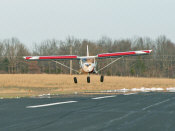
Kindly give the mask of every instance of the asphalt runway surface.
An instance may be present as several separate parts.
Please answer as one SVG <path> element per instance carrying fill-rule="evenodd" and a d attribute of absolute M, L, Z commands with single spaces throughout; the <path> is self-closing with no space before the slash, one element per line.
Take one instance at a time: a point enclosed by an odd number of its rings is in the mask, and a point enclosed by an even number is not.
<path fill-rule="evenodd" d="M 117 95 L 106 95 L 82 96 L 60 97 L 60 96 L 52 98 L 31 98 L 9 99 L 0 99 L 0 131 L 65 131 L 104 131 L 143 131 L 175 131 L 175 93 L 137 93 L 139 94 Z"/>

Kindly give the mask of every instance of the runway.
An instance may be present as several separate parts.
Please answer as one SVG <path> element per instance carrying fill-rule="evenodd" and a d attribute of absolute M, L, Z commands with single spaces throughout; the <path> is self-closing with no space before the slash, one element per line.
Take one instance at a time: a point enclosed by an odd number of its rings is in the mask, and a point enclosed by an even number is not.
<path fill-rule="evenodd" d="M 31 98 L 9 99 L 0 99 L 0 131 L 61 131 L 99 131 L 137 131 L 175 131 L 175 93 L 140 93 L 136 94 L 132 93 L 131 94 L 121 95 L 102 95 L 80 96 L 69 96 L 63 97 L 59 96 L 51 98 Z"/>

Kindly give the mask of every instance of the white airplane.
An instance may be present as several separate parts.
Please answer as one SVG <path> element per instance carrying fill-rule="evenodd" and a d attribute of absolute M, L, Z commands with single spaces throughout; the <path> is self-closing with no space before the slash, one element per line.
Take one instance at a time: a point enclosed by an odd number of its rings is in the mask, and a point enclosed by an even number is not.
<path fill-rule="evenodd" d="M 145 55 L 150 54 L 152 50 L 145 50 L 133 51 L 121 52 L 107 53 L 99 54 L 95 56 L 89 56 L 88 44 L 87 46 L 87 56 L 68 55 L 50 56 L 24 56 L 24 59 L 30 61 L 40 61 L 49 60 L 57 63 L 76 72 L 77 73 L 88 73 L 87 82 L 90 83 L 90 76 L 88 76 L 92 73 L 97 73 L 117 61 L 125 56 L 132 56 Z M 60 60 L 80 60 L 80 65 L 81 71 L 78 71 L 59 62 L 57 61 Z M 110 63 L 105 66 L 97 71 L 96 69 L 96 65 L 97 65 L 96 59 L 103 59 L 106 58 L 117 58 Z M 103 82 L 104 80 L 104 76 L 101 76 L 100 81 Z M 77 79 L 78 78 L 74 77 L 74 82 L 77 83 Z"/>

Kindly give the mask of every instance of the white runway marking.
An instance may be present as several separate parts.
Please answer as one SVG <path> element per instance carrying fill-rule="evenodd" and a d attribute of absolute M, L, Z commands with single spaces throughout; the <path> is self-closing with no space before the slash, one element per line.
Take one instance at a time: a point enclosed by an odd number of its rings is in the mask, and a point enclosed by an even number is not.
<path fill-rule="evenodd" d="M 126 94 L 123 95 L 129 95 L 138 94 L 136 93 L 128 93 Z"/>
<path fill-rule="evenodd" d="M 142 108 L 142 110 L 146 110 L 147 109 L 161 104 L 169 101 L 171 99 L 166 99 L 166 100 L 153 104 L 144 108 Z"/>
<path fill-rule="evenodd" d="M 25 107 L 27 108 L 35 108 L 44 107 L 56 105 L 62 104 L 73 103 L 78 101 L 65 101 L 67 102 L 62 102 L 52 103 L 40 105 L 30 106 Z"/>
<path fill-rule="evenodd" d="M 108 96 L 100 97 L 90 98 L 93 99 L 102 99 L 107 98 L 116 97 L 116 95 L 111 95 L 113 96 Z"/>

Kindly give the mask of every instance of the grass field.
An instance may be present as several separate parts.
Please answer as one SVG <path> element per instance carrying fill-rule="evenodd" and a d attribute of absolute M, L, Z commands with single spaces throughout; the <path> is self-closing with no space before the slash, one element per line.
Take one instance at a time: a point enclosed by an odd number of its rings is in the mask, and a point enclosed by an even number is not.
<path fill-rule="evenodd" d="M 29 96 L 33 96 L 41 94 L 70 94 L 88 92 L 94 92 L 106 90 L 113 90 L 125 88 L 131 89 L 132 88 L 142 88 L 140 87 L 151 88 L 153 87 L 158 88 L 164 88 L 175 87 L 175 79 L 155 78 L 144 78 L 128 77 L 106 76 L 104 82 L 100 84 L 100 76 L 96 75 L 91 75 L 91 83 L 87 83 L 86 80 L 87 75 L 78 75 L 76 76 L 78 79 L 78 83 L 74 85 L 73 78 L 75 75 L 58 75 L 38 74 L 1 74 L 0 77 L 0 97 L 18 97 Z"/>

